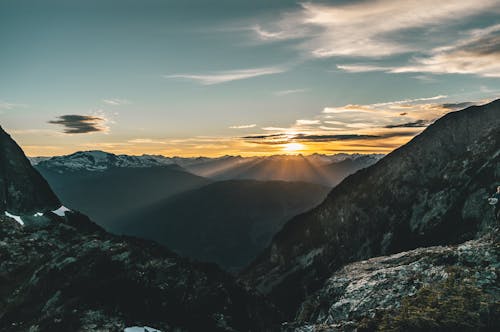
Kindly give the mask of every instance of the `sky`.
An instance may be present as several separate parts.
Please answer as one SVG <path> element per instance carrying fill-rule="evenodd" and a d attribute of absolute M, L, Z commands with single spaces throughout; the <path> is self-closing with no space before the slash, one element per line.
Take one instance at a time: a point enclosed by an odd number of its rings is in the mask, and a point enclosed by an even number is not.
<path fill-rule="evenodd" d="M 168 156 L 198 156 L 336 153 L 387 153 L 408 141 L 444 114 L 475 104 L 483 104 L 500 97 L 500 0 L 397 1 L 393 0 L 354 1 L 188 0 L 0 0 L 0 125 L 9 132 L 30 157 L 60 155 L 83 150 L 98 150 L 129 154 L 160 154 Z"/>

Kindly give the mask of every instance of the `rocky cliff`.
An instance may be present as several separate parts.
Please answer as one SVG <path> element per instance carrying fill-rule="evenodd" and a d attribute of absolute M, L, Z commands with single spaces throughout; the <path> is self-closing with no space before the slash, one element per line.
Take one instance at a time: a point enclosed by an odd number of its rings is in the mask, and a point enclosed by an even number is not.
<path fill-rule="evenodd" d="M 500 176 L 500 100 L 486 105 L 471 107 L 461 111 L 450 113 L 437 121 L 407 144 L 391 153 L 376 164 L 349 177 L 332 190 L 324 202 L 310 212 L 297 216 L 286 224 L 282 231 L 275 236 L 270 246 L 242 275 L 243 280 L 273 298 L 289 317 L 293 317 L 305 297 L 315 292 L 331 274 L 344 264 L 372 257 L 405 251 L 423 246 L 457 243 L 473 238 L 485 230 L 487 226 L 495 222 L 491 208 L 484 199 L 498 183 Z"/>
<path fill-rule="evenodd" d="M 21 149 L 9 135 L 0 127 L 0 211 L 3 215 L 4 211 L 14 214 L 29 214 L 57 209 L 61 205 L 58 199 L 42 176 L 33 168 Z"/>

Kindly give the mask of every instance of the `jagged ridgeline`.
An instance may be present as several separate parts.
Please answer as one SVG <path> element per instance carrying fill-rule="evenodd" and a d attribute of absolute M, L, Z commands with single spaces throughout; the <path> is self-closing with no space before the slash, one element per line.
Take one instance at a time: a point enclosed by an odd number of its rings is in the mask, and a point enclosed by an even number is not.
<path fill-rule="evenodd" d="M 80 213 L 61 208 L 58 200 L 42 177 L 33 169 L 20 148 L 4 131 L 0 132 L 0 187 L 1 191 L 0 220 L 0 331 L 18 332 L 117 331 L 146 330 L 142 328 L 130 329 L 126 327 L 148 326 L 164 332 L 169 331 L 267 331 L 280 321 L 277 311 L 263 299 L 246 290 L 231 276 L 212 264 L 201 264 L 181 258 L 164 247 L 148 241 L 111 235 Z M 19 218 L 28 218 L 30 213 L 32 218 L 45 221 L 24 223 Z"/>
<path fill-rule="evenodd" d="M 464 110 L 447 114 L 430 126 L 422 133 L 372 166 L 350 176 L 332 190 L 324 202 L 316 208 L 289 221 L 267 249 L 243 274 L 242 278 L 248 283 L 271 297 L 292 318 L 305 296 L 317 290 L 330 275 L 344 264 L 376 256 L 399 252 L 423 246 L 464 242 L 484 232 L 495 222 L 493 212 L 485 199 L 500 183 L 500 100 L 485 105 L 470 107 Z"/>
<path fill-rule="evenodd" d="M 58 199 L 42 176 L 33 168 L 21 149 L 11 137 L 0 127 L 0 212 L 6 211 L 16 214 L 28 214 L 40 212 L 45 212 L 56 209 L 61 205 Z"/>

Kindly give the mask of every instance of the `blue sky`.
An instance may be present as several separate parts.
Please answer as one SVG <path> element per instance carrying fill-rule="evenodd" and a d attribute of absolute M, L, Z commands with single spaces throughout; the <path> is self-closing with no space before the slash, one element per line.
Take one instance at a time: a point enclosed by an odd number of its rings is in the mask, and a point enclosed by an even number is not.
<path fill-rule="evenodd" d="M 483 103 L 498 97 L 500 89 L 500 6 L 499 0 L 401 1 L 196 1 L 124 0 L 46 1 L 0 0 L 0 124 L 7 129 L 30 155 L 55 155 L 90 149 L 101 149 L 116 153 L 180 155 L 214 155 L 232 154 L 255 155 L 285 153 L 387 152 L 409 140 L 439 116 L 472 103 Z"/>

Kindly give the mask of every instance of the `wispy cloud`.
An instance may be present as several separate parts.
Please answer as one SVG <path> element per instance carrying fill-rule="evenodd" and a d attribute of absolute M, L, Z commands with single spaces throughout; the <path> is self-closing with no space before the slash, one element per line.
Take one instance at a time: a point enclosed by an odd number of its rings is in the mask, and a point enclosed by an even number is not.
<path fill-rule="evenodd" d="M 256 127 L 256 124 L 249 124 L 247 125 L 236 125 L 228 127 L 231 129 L 245 129 L 252 128 Z"/>
<path fill-rule="evenodd" d="M 262 130 L 267 131 L 282 131 L 287 130 L 287 128 L 281 127 L 267 126 L 269 127 L 265 127 L 261 128 Z"/>
<path fill-rule="evenodd" d="M 103 117 L 88 115 L 63 115 L 56 118 L 58 119 L 47 122 L 51 124 L 61 125 L 64 129 L 64 133 L 69 134 L 81 134 L 99 132 L 106 132 L 110 130 L 106 125 L 107 120 Z"/>
<path fill-rule="evenodd" d="M 336 5 L 319 4 L 307 2 L 301 4 L 301 8 L 297 11 L 285 13 L 272 23 L 254 25 L 251 29 L 259 39 L 264 41 L 302 38 L 298 42 L 298 46 L 314 57 L 350 56 L 365 57 L 378 57 L 398 54 L 413 51 L 419 48 L 410 38 L 400 38 L 408 29 L 420 29 L 424 31 L 429 31 L 443 25 L 459 21 L 468 17 L 498 9 L 498 0 L 451 0 L 438 4 L 433 0 L 410 1 L 380 0 L 378 1 L 366 1 Z"/>
<path fill-rule="evenodd" d="M 375 64 L 347 64 L 337 65 L 337 68 L 344 71 L 353 73 L 378 71 L 390 73 L 419 73 L 442 74 L 472 74 L 485 77 L 500 77 L 500 23 L 483 29 L 473 29 L 464 34 L 466 37 L 453 44 L 433 48 L 429 51 L 419 56 L 413 57 L 410 63 L 396 66 L 379 66 Z M 414 78 L 428 81 L 433 80 L 429 76 L 419 75 Z"/>
<path fill-rule="evenodd" d="M 275 91 L 273 94 L 277 96 L 284 96 L 292 94 L 303 93 L 309 91 L 309 89 L 305 89 L 304 88 L 300 89 L 293 89 L 285 90 Z"/>
<path fill-rule="evenodd" d="M 433 49 L 428 55 L 415 59 L 414 64 L 398 67 L 391 69 L 392 73 L 425 72 L 439 74 L 473 74 L 486 77 L 500 77 L 500 24 L 483 29 L 470 30 L 467 38 L 461 40 L 454 44 Z"/>
<path fill-rule="evenodd" d="M 321 121 L 319 120 L 313 120 L 303 119 L 299 119 L 295 121 L 297 126 L 301 126 L 316 125 L 321 123 Z"/>
<path fill-rule="evenodd" d="M 129 101 L 125 99 L 118 99 L 114 98 L 116 99 L 104 99 L 103 102 L 108 105 L 114 106 L 118 106 L 130 104 L 130 101 Z"/>
<path fill-rule="evenodd" d="M 435 95 L 437 96 L 427 97 L 416 98 L 410 99 L 406 99 L 394 101 L 385 102 L 373 104 L 371 105 L 375 106 L 386 106 L 398 104 L 405 104 L 418 102 L 425 101 L 431 101 L 443 99 L 449 97 L 446 95 Z"/>
<path fill-rule="evenodd" d="M 1 100 L 0 101 L 0 111 L 5 110 L 10 110 L 21 107 L 26 107 L 26 105 L 22 104 L 8 102 Z"/>
<path fill-rule="evenodd" d="M 129 140 L 126 142 L 133 144 L 158 144 L 163 145 L 168 144 L 168 142 L 163 140 L 159 140 L 147 138 L 138 138 L 136 139 Z"/>
<path fill-rule="evenodd" d="M 163 76 L 166 78 L 191 80 L 203 85 L 210 85 L 219 84 L 232 81 L 247 79 L 262 76 L 282 73 L 288 70 L 283 67 L 260 67 L 262 68 L 244 69 L 223 71 L 215 72 L 208 74 L 176 74 Z"/>
<path fill-rule="evenodd" d="M 341 70 L 344 71 L 352 73 L 370 72 L 381 71 L 387 71 L 391 69 L 392 68 L 387 67 L 374 65 L 366 64 L 347 64 L 343 65 L 337 65 L 336 67 Z"/>

